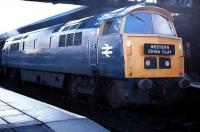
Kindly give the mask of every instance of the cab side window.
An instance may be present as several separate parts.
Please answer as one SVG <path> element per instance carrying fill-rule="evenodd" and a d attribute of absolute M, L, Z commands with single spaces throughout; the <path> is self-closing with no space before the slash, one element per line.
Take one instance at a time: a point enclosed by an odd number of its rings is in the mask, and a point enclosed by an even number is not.
<path fill-rule="evenodd" d="M 122 19 L 120 18 L 115 18 L 117 19 L 110 20 L 106 22 L 105 23 L 103 31 L 103 35 L 106 35 L 114 33 L 119 33 L 120 32 L 121 22 Z"/>
<path fill-rule="evenodd" d="M 112 33 L 119 33 L 120 31 L 121 23 L 121 19 L 119 17 L 118 19 L 114 19 L 113 21 L 111 31 L 112 29 Z"/>
<path fill-rule="evenodd" d="M 106 22 L 105 23 L 103 33 L 103 35 L 107 35 L 111 33 L 112 21 L 108 21 Z"/>

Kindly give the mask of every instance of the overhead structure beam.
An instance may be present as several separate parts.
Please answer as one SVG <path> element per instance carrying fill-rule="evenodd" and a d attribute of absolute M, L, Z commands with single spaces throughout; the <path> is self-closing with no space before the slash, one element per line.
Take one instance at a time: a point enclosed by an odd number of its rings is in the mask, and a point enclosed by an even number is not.
<path fill-rule="evenodd" d="M 91 6 L 92 5 L 98 5 L 102 6 L 100 5 L 114 6 L 120 3 L 124 3 L 128 1 L 129 0 L 102 0 L 104 1 L 100 0 L 25 0 L 23 1 L 28 1 L 43 2 L 48 3 L 59 4 L 57 3 L 68 4 L 83 5 Z"/>
<path fill-rule="evenodd" d="M 199 5 L 200 7 L 200 1 L 196 0 L 148 0 L 148 3 L 147 0 L 102 0 L 104 1 L 100 0 L 23 0 L 26 1 L 44 2 L 56 4 L 60 3 L 65 4 L 86 5 L 94 8 L 109 7 L 118 8 L 126 6 L 133 5 L 140 3 L 146 3 L 146 5 L 155 6 L 161 7 L 166 9 L 170 11 L 171 12 L 176 13 L 191 14 L 195 14 L 199 15 L 200 14 L 200 10 Z"/>

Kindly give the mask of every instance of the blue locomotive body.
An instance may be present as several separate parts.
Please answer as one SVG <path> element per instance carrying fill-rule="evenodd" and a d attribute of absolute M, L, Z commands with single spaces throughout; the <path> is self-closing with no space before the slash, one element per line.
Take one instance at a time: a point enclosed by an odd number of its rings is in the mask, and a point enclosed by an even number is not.
<path fill-rule="evenodd" d="M 56 36 L 50 36 L 52 31 L 52 30 L 43 31 L 34 33 L 30 35 L 27 39 L 19 41 L 14 42 L 15 47 L 13 47 L 17 49 L 11 49 L 11 45 L 3 50 L 2 65 L 7 67 L 11 67 L 33 70 L 52 72 L 62 73 L 66 73 L 83 74 L 92 75 L 98 72 L 100 76 L 117 77 L 124 77 L 123 70 L 123 60 L 122 41 L 118 41 L 121 39 L 121 35 L 111 36 L 109 39 L 109 36 L 105 38 L 103 37 L 97 38 L 97 29 L 83 29 L 81 30 L 77 30 L 65 32 L 60 35 Z M 60 36 L 74 35 L 74 37 L 77 33 L 81 33 L 82 39 L 77 45 L 73 45 L 73 39 L 72 44 L 61 46 L 59 46 L 59 40 Z M 112 47 L 112 56 L 107 57 L 106 55 L 102 54 L 103 50 L 103 47 L 107 48 L 106 46 Z M 123 71 L 119 71 L 120 68 Z"/>
<path fill-rule="evenodd" d="M 52 27 L 14 36 L 7 40 L 2 51 L 2 60 L 1 62 L 3 69 L 5 75 L 16 77 L 24 80 L 38 83 L 60 88 L 67 87 L 72 97 L 76 97 L 78 92 L 96 96 L 97 88 L 100 83 L 101 87 L 100 93 L 104 93 L 112 107 L 117 107 L 124 102 L 128 101 L 137 102 L 150 102 L 150 96 L 149 92 L 141 93 L 141 89 L 150 89 L 154 83 L 149 78 L 153 78 L 153 74 L 149 76 L 148 72 L 152 72 L 151 59 L 147 64 L 151 70 L 145 69 L 146 66 L 131 70 L 132 64 L 132 59 L 137 56 L 130 56 L 130 53 L 135 52 L 131 50 L 131 43 L 136 41 L 127 39 L 138 38 L 142 36 L 146 36 L 150 37 L 154 40 L 158 40 L 158 36 L 164 40 L 170 41 L 172 40 L 173 44 L 179 42 L 180 40 L 175 33 L 170 13 L 165 10 L 156 7 L 134 6 L 123 8 L 98 16 L 94 16 L 69 22 L 65 25 Z M 140 16 L 135 16 L 131 13 L 154 15 L 153 13 L 162 14 L 156 16 L 160 19 L 168 21 L 165 26 L 170 29 L 170 37 L 165 35 L 165 31 L 158 35 L 154 32 L 146 34 L 143 30 L 146 27 L 136 27 L 143 29 L 142 33 L 138 33 L 133 37 L 124 33 L 124 28 L 127 16 L 132 17 L 131 20 L 145 22 Z M 170 75 L 172 69 L 169 70 L 155 69 L 155 72 L 164 71 L 170 76 L 182 77 L 182 69 L 174 74 Z M 137 88 L 134 90 L 134 78 L 145 78 L 138 82 L 139 92 Z M 136 72 L 137 70 L 147 72 L 148 74 L 141 77 L 140 73 Z M 162 66 L 165 68 L 170 68 L 169 58 L 167 58 L 165 64 L 168 66 Z M 144 57 L 142 51 L 137 57 Z M 142 59 L 141 64 L 145 65 Z M 143 50 L 140 46 L 136 44 L 139 48 Z M 132 76 L 132 72 L 137 73 Z M 149 20 L 150 25 L 152 20 Z M 181 43 L 178 47 L 181 48 Z M 141 39 L 140 42 L 145 41 Z M 179 57 L 177 54 L 175 57 Z"/>

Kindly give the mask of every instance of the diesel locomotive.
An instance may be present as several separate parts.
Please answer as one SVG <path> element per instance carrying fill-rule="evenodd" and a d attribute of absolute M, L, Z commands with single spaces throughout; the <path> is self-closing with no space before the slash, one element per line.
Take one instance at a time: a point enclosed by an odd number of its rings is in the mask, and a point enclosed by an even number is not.
<path fill-rule="evenodd" d="M 149 6 L 137 5 L 122 8 L 96 16 L 89 17 L 78 20 L 74 20 L 62 25 L 51 27 L 13 36 L 6 40 L 5 44 L 2 51 L 2 58 L 1 62 L 3 69 L 4 76 L 14 77 L 23 80 L 59 88 L 66 89 L 74 99 L 79 95 L 85 95 L 91 98 L 98 97 L 102 97 L 108 100 L 109 104 L 113 107 L 118 107 L 123 104 L 130 103 L 145 103 L 158 102 L 165 97 L 167 98 L 180 88 L 176 87 L 169 88 L 168 79 L 175 79 L 182 88 L 188 84 L 184 78 L 184 62 L 182 42 L 181 38 L 177 37 L 176 31 L 173 24 L 173 16 L 165 9 Z"/>

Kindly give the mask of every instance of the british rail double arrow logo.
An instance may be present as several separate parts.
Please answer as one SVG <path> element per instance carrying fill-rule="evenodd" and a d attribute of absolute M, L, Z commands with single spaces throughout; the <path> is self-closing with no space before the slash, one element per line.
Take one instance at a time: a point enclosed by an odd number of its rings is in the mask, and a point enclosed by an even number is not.
<path fill-rule="evenodd" d="M 114 52 L 112 51 L 113 47 L 108 45 L 109 44 L 104 44 L 104 46 L 102 48 L 103 52 L 102 50 L 102 54 L 106 56 L 106 57 L 110 57 L 110 55 Z"/>

